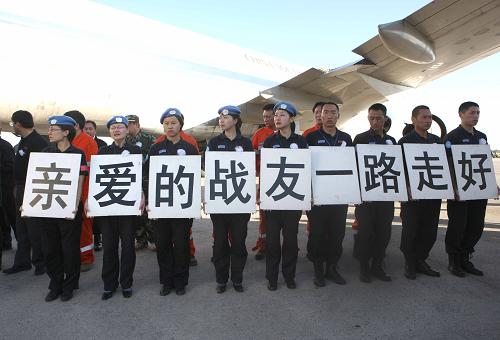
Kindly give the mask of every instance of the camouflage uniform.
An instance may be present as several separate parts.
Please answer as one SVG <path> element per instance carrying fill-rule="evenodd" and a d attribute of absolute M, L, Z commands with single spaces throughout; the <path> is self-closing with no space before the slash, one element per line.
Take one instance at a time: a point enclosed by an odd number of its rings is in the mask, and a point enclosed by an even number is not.
<path fill-rule="evenodd" d="M 152 135 L 144 131 L 140 130 L 138 134 L 134 136 L 127 135 L 126 140 L 129 144 L 140 146 L 143 157 L 143 163 L 147 161 L 150 149 L 154 142 L 156 138 Z M 145 243 L 149 242 L 154 243 L 154 238 L 153 229 L 151 224 L 147 217 L 147 213 L 145 213 L 137 219 L 138 221 L 136 235 L 136 240 L 140 243 Z M 143 190 L 147 200 L 148 178 L 148 174 L 143 173 Z"/>

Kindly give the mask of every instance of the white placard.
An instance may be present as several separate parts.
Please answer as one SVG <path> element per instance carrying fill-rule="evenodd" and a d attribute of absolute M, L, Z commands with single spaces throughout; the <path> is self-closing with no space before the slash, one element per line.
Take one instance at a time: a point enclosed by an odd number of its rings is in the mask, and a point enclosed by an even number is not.
<path fill-rule="evenodd" d="M 33 217 L 62 218 L 74 218 L 75 214 L 76 200 L 81 162 L 82 155 L 71 153 L 57 153 L 31 152 L 27 172 L 24 195 L 22 216 Z"/>
<path fill-rule="evenodd" d="M 274 149 L 264 148 L 261 151 L 260 188 L 260 208 L 266 210 L 310 210 L 311 204 L 311 151 L 308 149 L 284 149 L 278 148 Z"/>
<path fill-rule="evenodd" d="M 459 198 L 461 201 L 468 200 L 497 198 L 498 194 L 494 168 L 491 156 L 490 145 L 452 145 L 451 148 Z"/>
<path fill-rule="evenodd" d="M 310 146 L 311 154 L 312 180 L 312 193 L 314 205 L 342 204 L 357 204 L 361 203 L 358 175 L 355 151 L 354 147 L 332 147 Z"/>
<path fill-rule="evenodd" d="M 142 154 L 125 154 L 92 155 L 90 165 L 89 191 L 88 198 L 88 217 L 101 216 L 110 216 L 141 215 L 140 207 L 142 190 Z"/>
<path fill-rule="evenodd" d="M 356 149 L 358 162 L 360 183 L 361 195 L 363 201 L 407 201 L 408 199 L 401 146 L 397 145 L 357 144 Z"/>
<path fill-rule="evenodd" d="M 201 214 L 201 186 L 200 182 L 201 172 L 201 156 L 197 155 L 175 156 L 164 156 L 160 155 L 150 157 L 149 164 L 148 217 L 153 219 L 160 218 L 199 218 Z"/>
<path fill-rule="evenodd" d="M 411 194 L 410 195 L 412 199 L 451 199 L 454 197 L 452 184 L 447 157 L 444 145 L 440 144 L 418 144 L 408 143 L 403 145 L 407 171 Z"/>
<path fill-rule="evenodd" d="M 205 155 L 205 212 L 209 214 L 214 213 L 253 213 L 256 209 L 256 187 L 255 156 L 255 152 L 234 152 L 224 151 L 220 152 L 208 151 Z"/>

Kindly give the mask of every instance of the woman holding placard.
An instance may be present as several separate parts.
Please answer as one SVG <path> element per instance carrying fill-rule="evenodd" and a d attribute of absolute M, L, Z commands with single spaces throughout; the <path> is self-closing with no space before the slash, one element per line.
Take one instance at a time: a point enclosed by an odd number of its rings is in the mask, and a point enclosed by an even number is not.
<path fill-rule="evenodd" d="M 189 250 L 189 231 L 193 220 L 186 218 L 160 218 L 151 221 L 156 235 L 156 242 L 157 258 L 160 271 L 160 282 L 162 286 L 160 293 L 161 296 L 167 296 L 174 288 L 177 295 L 184 295 L 186 291 L 185 288 L 188 284 L 190 255 Z M 150 152 L 148 160 L 150 162 L 152 156 L 172 156 L 197 155 L 199 154 L 195 147 L 181 138 L 180 133 L 184 123 L 184 118 L 181 112 L 175 108 L 169 108 L 161 116 L 160 121 L 163 126 L 165 134 L 164 140 L 152 146 Z M 145 166 L 148 168 L 149 162 Z"/>
<path fill-rule="evenodd" d="M 136 259 L 135 246 L 135 230 L 134 219 L 126 215 L 120 216 L 103 216 L 97 217 L 101 230 L 102 235 L 103 257 L 102 277 L 104 285 L 104 291 L 101 298 L 103 300 L 107 300 L 112 297 L 120 283 L 123 297 L 130 298 L 132 294 L 133 273 L 135 268 Z M 98 155 L 121 155 L 126 156 L 132 154 L 141 154 L 141 149 L 137 146 L 126 142 L 128 122 L 127 118 L 123 116 L 114 116 L 107 123 L 110 135 L 114 143 L 99 149 Z M 140 209 L 142 212 L 144 205 L 144 195 L 142 195 Z M 118 254 L 118 247 L 121 242 L 121 255 Z"/>
<path fill-rule="evenodd" d="M 276 290 L 281 257 L 283 257 L 282 266 L 282 271 L 286 284 L 289 289 L 296 289 L 295 275 L 298 253 L 298 243 L 297 238 L 299 221 L 302 214 L 302 210 L 291 210 L 269 211 L 264 212 L 268 224 L 266 236 L 267 247 L 266 262 L 266 277 L 268 281 L 268 289 L 272 291 Z M 306 139 L 294 132 L 295 128 L 294 118 L 298 112 L 292 104 L 284 102 L 279 102 L 273 107 L 275 125 L 278 130 L 264 141 L 263 148 L 275 148 L 308 149 Z M 281 229 L 283 234 L 283 246 L 280 245 L 280 233 Z"/>
<path fill-rule="evenodd" d="M 80 237 L 82 222 L 82 216 L 83 208 L 80 202 L 84 177 L 88 174 L 88 168 L 83 151 L 74 147 L 71 143 L 76 134 L 75 127 L 76 123 L 71 117 L 63 116 L 51 116 L 48 121 L 49 125 L 48 134 L 49 141 L 55 144 L 49 146 L 43 150 L 43 152 L 54 153 L 73 153 L 81 155 L 80 168 L 76 201 L 74 202 L 75 210 L 73 219 L 60 218 L 40 218 L 42 225 L 42 248 L 46 262 L 47 272 L 50 279 L 49 288 L 49 292 L 45 299 L 46 303 L 56 299 L 60 296 L 61 301 L 69 301 L 73 296 L 73 290 L 79 288 L 80 264 Z"/>

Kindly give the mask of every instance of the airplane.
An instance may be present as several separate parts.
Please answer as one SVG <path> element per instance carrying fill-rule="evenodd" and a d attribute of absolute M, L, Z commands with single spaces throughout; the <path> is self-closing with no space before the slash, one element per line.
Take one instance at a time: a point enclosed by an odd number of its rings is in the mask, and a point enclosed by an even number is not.
<path fill-rule="evenodd" d="M 362 58 L 348 65 L 327 70 L 297 65 L 209 37 L 86 0 L 80 1 L 49 0 L 45 1 L 20 0 L 0 2 L 0 72 L 0 125 L 7 131 L 11 113 L 21 108 L 33 112 L 37 129 L 44 131 L 49 116 L 77 108 L 98 124 L 98 134 L 106 135 L 105 122 L 114 114 L 138 114 L 143 130 L 158 135 L 164 133 L 158 119 L 167 107 L 179 107 L 186 117 L 185 130 L 201 142 L 218 133 L 217 110 L 221 105 L 236 104 L 242 109 L 243 135 L 251 135 L 261 123 L 261 109 L 264 104 L 285 101 L 293 102 L 301 113 L 300 126 L 314 125 L 311 108 L 315 101 L 334 101 L 341 106 L 340 126 L 373 103 L 386 101 L 390 95 L 428 83 L 469 64 L 500 51 L 500 0 L 437 0 L 428 4 L 401 20 L 378 25 L 379 34 L 352 50 Z"/>

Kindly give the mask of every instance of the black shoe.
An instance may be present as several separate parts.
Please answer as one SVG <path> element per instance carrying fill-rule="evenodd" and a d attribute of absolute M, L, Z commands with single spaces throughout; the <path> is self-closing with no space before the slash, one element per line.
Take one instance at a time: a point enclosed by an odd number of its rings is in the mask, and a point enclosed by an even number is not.
<path fill-rule="evenodd" d="M 104 291 L 101 297 L 101 300 L 106 300 L 110 299 L 113 295 L 113 291 Z"/>
<path fill-rule="evenodd" d="M 35 276 L 39 276 L 45 274 L 46 272 L 46 268 L 43 266 L 38 266 L 40 267 L 36 267 L 34 273 Z"/>
<path fill-rule="evenodd" d="M 242 293 L 244 290 L 244 289 L 241 283 L 238 284 L 234 283 L 233 282 L 233 287 L 236 292 Z"/>
<path fill-rule="evenodd" d="M 176 294 L 179 296 L 183 295 L 187 292 L 186 291 L 184 287 L 180 288 L 177 288 L 176 290 Z"/>
<path fill-rule="evenodd" d="M 371 276 L 368 262 L 361 262 L 360 265 L 360 273 L 359 278 L 361 282 L 370 283 L 371 281 Z"/>
<path fill-rule="evenodd" d="M 406 261 L 405 266 L 404 276 L 408 279 L 411 280 L 415 280 L 416 278 L 416 268 L 414 262 L 408 261 Z"/>
<path fill-rule="evenodd" d="M 122 291 L 122 295 L 124 298 L 128 298 L 132 297 L 133 293 L 131 288 L 123 290 Z"/>
<path fill-rule="evenodd" d="M 64 302 L 71 300 L 73 297 L 73 292 L 71 291 L 69 292 L 63 292 L 61 295 L 60 299 L 63 303 Z"/>
<path fill-rule="evenodd" d="M 274 282 L 268 281 L 268 285 L 267 286 L 268 290 L 272 291 L 276 291 L 277 289 L 277 282 Z"/>
<path fill-rule="evenodd" d="M 8 274 L 14 274 L 23 271 L 31 270 L 31 265 L 26 265 L 22 266 L 13 266 L 10 268 L 3 270 L 3 273 Z"/>
<path fill-rule="evenodd" d="M 224 293 L 226 290 L 226 284 L 218 284 L 216 288 L 217 293 L 220 294 Z"/>
<path fill-rule="evenodd" d="M 338 272 L 335 265 L 327 265 L 327 274 L 324 276 L 327 277 L 332 281 L 337 284 L 341 285 L 345 285 L 346 283 L 346 281 Z"/>
<path fill-rule="evenodd" d="M 449 254 L 449 262 L 448 269 L 451 274 L 458 277 L 464 277 L 467 275 L 466 274 L 462 268 L 460 258 L 459 256 Z"/>
<path fill-rule="evenodd" d="M 484 274 L 481 270 L 477 269 L 470 260 L 467 260 L 463 262 L 461 268 L 462 266 L 463 271 L 464 271 L 467 273 L 478 276 L 483 276 Z"/>
<path fill-rule="evenodd" d="M 60 295 L 60 293 L 56 291 L 50 290 L 48 294 L 46 295 L 45 300 L 46 302 L 50 302 L 56 300 Z"/>
<path fill-rule="evenodd" d="M 171 286 L 167 285 L 162 285 L 162 287 L 160 291 L 160 295 L 162 296 L 166 296 L 166 295 L 170 294 L 171 290 Z"/>
<path fill-rule="evenodd" d="M 323 262 L 315 262 L 313 263 L 314 267 L 314 276 L 313 283 L 314 283 L 316 287 L 323 287 L 325 286 L 325 282 L 324 275 L 325 277 Z"/>
<path fill-rule="evenodd" d="M 421 260 L 417 262 L 416 267 L 416 271 L 425 275 L 433 277 L 440 277 L 440 273 L 432 269 L 424 260 Z"/>
<path fill-rule="evenodd" d="M 264 260 L 266 256 L 265 252 L 259 251 L 255 254 L 255 259 L 258 261 Z"/>
<path fill-rule="evenodd" d="M 198 265 L 198 262 L 196 258 L 194 257 L 196 256 L 192 256 L 191 258 L 190 256 L 189 265 L 191 267 L 193 267 Z"/>
<path fill-rule="evenodd" d="M 286 285 L 288 289 L 296 289 L 296 284 L 295 280 L 291 279 L 293 280 L 286 281 Z"/>

